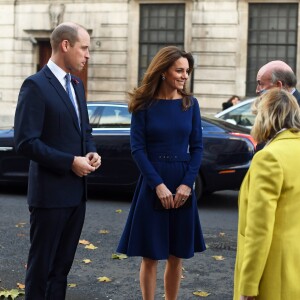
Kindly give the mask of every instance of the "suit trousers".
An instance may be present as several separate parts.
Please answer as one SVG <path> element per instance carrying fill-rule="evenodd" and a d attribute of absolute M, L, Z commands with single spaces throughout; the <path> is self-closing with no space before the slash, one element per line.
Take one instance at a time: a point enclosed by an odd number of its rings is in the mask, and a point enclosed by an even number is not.
<path fill-rule="evenodd" d="M 67 281 L 67 277 L 72 265 L 82 229 L 84 221 L 86 208 L 86 201 L 81 201 L 80 205 L 76 207 L 62 208 L 45 208 L 29 207 L 30 213 L 30 240 L 31 244 L 29 253 L 25 283 L 25 300 L 64 300 L 66 295 Z"/>

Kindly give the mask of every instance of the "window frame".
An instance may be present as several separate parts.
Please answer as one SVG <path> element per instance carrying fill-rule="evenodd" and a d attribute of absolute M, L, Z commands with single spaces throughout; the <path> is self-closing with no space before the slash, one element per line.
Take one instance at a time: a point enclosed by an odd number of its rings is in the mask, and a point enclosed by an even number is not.
<path fill-rule="evenodd" d="M 299 17 L 298 12 L 299 7 L 298 3 L 249 3 L 248 24 L 247 56 L 246 87 L 246 96 L 254 96 L 256 88 L 256 75 L 261 66 L 272 60 L 282 60 L 289 64 L 296 74 L 298 43 L 298 21 Z M 260 27 L 255 28 L 251 24 L 255 18 L 260 21 L 260 23 L 270 20 L 264 28 Z M 279 33 L 286 32 L 284 40 L 286 42 L 278 42 L 270 41 L 271 35 L 278 39 Z M 286 21 L 287 29 L 280 29 L 280 24 L 278 21 L 278 17 L 279 17 Z M 296 19 L 294 28 L 291 30 L 290 25 L 291 13 L 295 13 L 295 17 Z M 288 36 L 293 30 L 295 42 L 288 41 Z M 277 28 L 266 28 L 270 26 L 271 18 L 274 26 L 274 19 L 277 23 Z M 263 33 L 266 37 L 264 43 L 259 41 L 260 37 Z M 270 15 L 274 11 L 277 6 L 277 16 Z M 284 55 L 277 54 L 280 49 L 283 49 Z M 289 54 L 289 49 L 293 49 L 293 55 Z M 286 11 L 286 16 L 284 19 L 282 16 Z M 254 36 L 256 34 L 256 39 L 256 43 Z M 266 17 L 265 14 L 269 14 Z"/>
<path fill-rule="evenodd" d="M 149 65 L 152 59 L 159 49 L 166 46 L 170 45 L 174 45 L 184 49 L 185 44 L 186 26 L 186 10 L 187 8 L 185 3 L 174 3 L 170 4 L 166 3 L 156 3 L 154 4 L 145 3 L 140 4 L 139 13 L 140 13 L 139 22 L 139 39 L 138 62 L 138 82 L 140 82 L 142 78 L 144 73 Z M 143 37 L 143 34 L 148 31 L 162 31 L 162 29 L 154 28 L 145 28 L 145 24 L 143 22 L 143 16 L 147 13 L 142 9 L 149 9 L 148 13 L 149 15 L 154 12 L 150 9 L 165 8 L 171 7 L 175 9 L 175 19 L 178 15 L 180 11 L 182 19 L 182 28 L 179 30 L 182 30 L 182 37 L 181 41 L 177 43 L 173 41 L 168 42 L 164 41 L 149 41 L 151 40 L 145 41 Z M 164 31 L 178 33 L 176 26 L 177 23 L 175 21 L 175 28 L 168 28 Z M 147 57 L 144 63 L 145 58 L 142 54 L 145 48 L 145 46 L 148 47 Z M 149 51 L 149 46 L 152 46 L 156 48 L 153 52 Z M 153 18 L 158 18 L 157 16 L 153 16 Z M 160 17 L 163 18 L 163 16 Z"/>

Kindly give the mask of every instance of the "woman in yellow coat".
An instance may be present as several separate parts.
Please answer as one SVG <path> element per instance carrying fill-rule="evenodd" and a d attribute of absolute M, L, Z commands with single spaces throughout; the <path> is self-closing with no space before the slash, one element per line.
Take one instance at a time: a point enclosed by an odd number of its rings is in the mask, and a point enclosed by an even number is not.
<path fill-rule="evenodd" d="M 252 131 L 252 135 L 258 142 L 266 142 L 266 146 L 255 154 L 248 172 L 244 179 L 240 190 L 239 203 L 238 241 L 234 283 L 234 300 L 300 300 L 300 131 L 300 110 L 295 98 L 288 92 L 276 88 L 270 90 L 255 102 L 257 116 Z"/>

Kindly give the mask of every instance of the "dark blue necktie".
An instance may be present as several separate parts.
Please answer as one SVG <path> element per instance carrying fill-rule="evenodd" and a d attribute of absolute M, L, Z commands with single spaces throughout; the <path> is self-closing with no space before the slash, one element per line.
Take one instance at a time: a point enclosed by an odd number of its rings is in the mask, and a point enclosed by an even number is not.
<path fill-rule="evenodd" d="M 72 93 L 71 88 L 71 75 L 72 74 L 68 73 L 65 75 L 66 83 L 66 90 L 69 97 L 74 107 L 76 114 L 78 118 L 78 122 L 80 126 L 80 121 L 78 107 L 76 105 L 75 100 Z"/>

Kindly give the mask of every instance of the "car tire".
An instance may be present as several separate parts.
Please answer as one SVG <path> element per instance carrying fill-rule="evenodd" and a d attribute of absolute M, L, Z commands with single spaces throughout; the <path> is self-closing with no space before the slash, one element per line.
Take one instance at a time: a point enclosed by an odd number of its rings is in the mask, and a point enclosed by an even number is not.
<path fill-rule="evenodd" d="M 197 201 L 199 201 L 203 194 L 203 181 L 200 175 L 199 174 L 196 178 L 194 186 L 195 193 Z"/>

